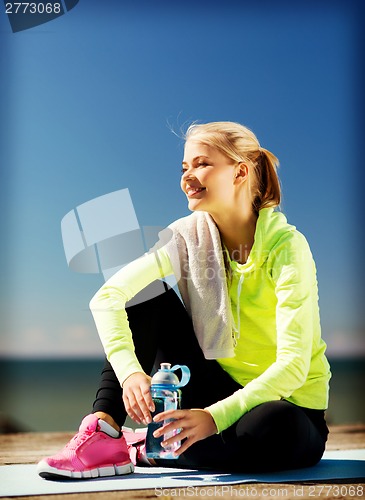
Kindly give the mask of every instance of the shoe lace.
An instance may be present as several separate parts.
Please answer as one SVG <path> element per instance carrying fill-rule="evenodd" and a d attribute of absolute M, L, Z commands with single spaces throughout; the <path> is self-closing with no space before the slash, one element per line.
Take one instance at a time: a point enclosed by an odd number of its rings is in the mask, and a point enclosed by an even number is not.
<path fill-rule="evenodd" d="M 85 430 L 86 431 L 79 432 L 66 444 L 65 449 L 72 451 L 79 447 L 83 442 L 85 442 L 92 433 L 92 432 Z"/>
<path fill-rule="evenodd" d="M 132 461 L 135 465 L 138 463 L 140 456 L 141 452 L 141 448 L 145 445 L 145 439 L 141 439 L 141 440 L 135 443 L 131 444 L 127 444 L 127 446 L 128 452 Z"/>

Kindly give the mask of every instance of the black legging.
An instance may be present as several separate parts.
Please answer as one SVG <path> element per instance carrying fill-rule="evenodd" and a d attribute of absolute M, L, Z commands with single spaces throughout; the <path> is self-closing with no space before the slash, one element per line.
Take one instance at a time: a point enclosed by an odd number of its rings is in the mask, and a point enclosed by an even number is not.
<path fill-rule="evenodd" d="M 194 444 L 176 460 L 157 460 L 159 465 L 187 468 L 206 468 L 244 472 L 253 471 L 270 471 L 311 466 L 317 463 L 323 455 L 328 432 L 323 411 L 303 408 L 283 400 L 264 403 L 252 409 L 226 430 Z M 151 373 L 156 361 L 188 365 L 191 371 L 191 379 L 187 386 L 182 389 L 182 408 L 202 408 L 227 397 L 241 387 L 219 365 L 215 360 L 206 360 L 196 339 L 191 320 L 177 295 L 172 289 L 152 299 L 127 308 L 129 322 L 132 332 L 136 355 L 146 373 Z M 93 412 L 102 411 L 112 416 L 119 425 L 123 425 L 127 415 L 122 400 L 122 390 L 110 363 L 106 360 L 93 408 Z"/>

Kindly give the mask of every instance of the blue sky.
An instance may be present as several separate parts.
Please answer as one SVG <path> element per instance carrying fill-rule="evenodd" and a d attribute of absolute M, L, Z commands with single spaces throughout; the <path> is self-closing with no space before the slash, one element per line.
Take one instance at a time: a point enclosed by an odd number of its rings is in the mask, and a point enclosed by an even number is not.
<path fill-rule="evenodd" d="M 66 213 L 88 200 L 128 187 L 140 226 L 164 226 L 189 212 L 179 186 L 183 142 L 172 133 L 191 121 L 234 120 L 246 125 L 254 130 L 263 147 L 272 150 L 281 160 L 280 174 L 283 186 L 283 210 L 289 221 L 306 235 L 317 263 L 323 333 L 332 354 L 364 354 L 361 273 L 360 197 L 362 177 L 360 167 L 361 86 L 363 58 L 360 33 L 364 19 L 360 1 L 233 1 L 229 2 L 81 0 L 70 12 L 48 23 L 14 34 L 2 8 L 0 15 L 1 171 L 2 263 L 0 346 L 3 355 L 11 357 L 97 356 L 102 352 L 88 307 L 89 300 L 103 282 L 103 276 L 75 273 L 68 268 L 63 249 L 60 224 Z"/>

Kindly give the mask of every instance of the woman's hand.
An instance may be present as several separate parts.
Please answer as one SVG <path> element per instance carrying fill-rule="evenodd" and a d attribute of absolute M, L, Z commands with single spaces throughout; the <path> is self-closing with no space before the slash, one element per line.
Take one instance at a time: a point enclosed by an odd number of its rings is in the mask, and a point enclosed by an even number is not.
<path fill-rule="evenodd" d="M 142 372 L 137 372 L 130 375 L 123 383 L 123 400 L 126 411 L 132 420 L 139 424 L 142 423 L 146 425 L 152 421 L 151 415 L 150 411 L 154 411 L 154 404 L 150 393 L 151 377 Z"/>
<path fill-rule="evenodd" d="M 180 447 L 173 455 L 178 456 L 188 449 L 193 444 L 198 441 L 213 435 L 217 432 L 217 428 L 212 416 L 207 410 L 199 409 L 193 409 L 189 410 L 171 410 L 160 413 L 154 417 L 154 422 L 161 422 L 168 419 L 174 419 L 173 421 L 156 430 L 153 435 L 157 438 L 167 433 L 172 432 L 181 428 L 181 432 L 161 443 L 165 447 L 179 441 L 183 441 Z"/>

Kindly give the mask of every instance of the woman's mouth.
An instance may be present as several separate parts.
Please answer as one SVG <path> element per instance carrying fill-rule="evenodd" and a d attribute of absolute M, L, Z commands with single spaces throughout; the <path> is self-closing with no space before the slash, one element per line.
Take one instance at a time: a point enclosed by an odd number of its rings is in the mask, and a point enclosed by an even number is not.
<path fill-rule="evenodd" d="M 206 189 L 207 188 L 199 187 L 188 187 L 186 191 L 186 193 L 189 198 L 194 196 L 200 193 Z"/>

